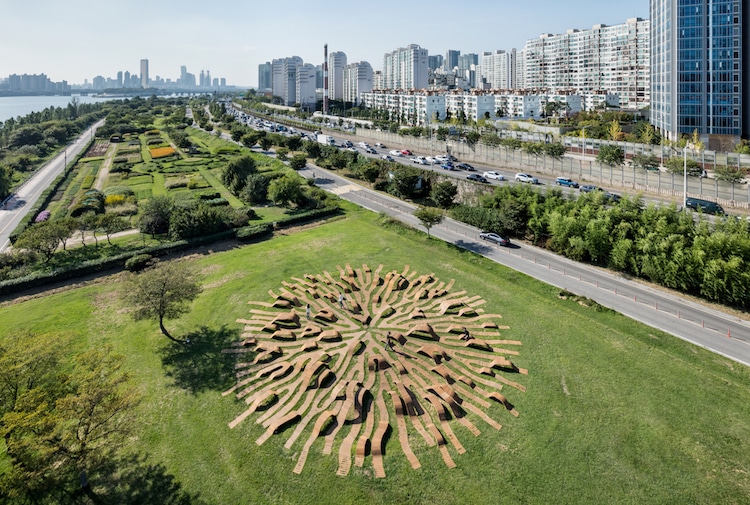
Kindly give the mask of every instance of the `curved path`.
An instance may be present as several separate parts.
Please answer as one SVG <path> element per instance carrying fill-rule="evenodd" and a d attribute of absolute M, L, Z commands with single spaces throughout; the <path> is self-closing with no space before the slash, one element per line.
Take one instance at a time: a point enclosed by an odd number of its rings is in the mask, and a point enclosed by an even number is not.
<path fill-rule="evenodd" d="M 430 230 L 432 236 L 485 256 L 497 262 L 549 284 L 589 298 L 638 321 L 673 335 L 750 367 L 750 323 L 722 312 L 684 298 L 679 295 L 655 289 L 612 272 L 570 260 L 540 248 L 525 243 L 508 248 L 492 245 L 479 239 L 479 230 L 446 217 L 444 222 Z M 384 212 L 418 229 L 422 229 L 420 221 L 412 215 L 417 206 L 370 190 L 319 167 L 309 167 L 300 173 L 308 177 L 315 177 L 318 186 L 343 198 L 375 212 Z"/>

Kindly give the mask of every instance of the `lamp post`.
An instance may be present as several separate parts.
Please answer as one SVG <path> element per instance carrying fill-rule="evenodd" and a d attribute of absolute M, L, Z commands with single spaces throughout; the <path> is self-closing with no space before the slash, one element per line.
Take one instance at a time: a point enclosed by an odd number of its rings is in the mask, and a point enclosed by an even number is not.
<path fill-rule="evenodd" d="M 687 209 L 686 205 L 687 195 L 687 143 L 683 148 L 683 163 L 684 167 L 683 180 L 683 210 Z"/>
<path fill-rule="evenodd" d="M 586 128 L 590 127 L 592 125 L 586 125 L 581 128 L 582 146 L 582 154 L 585 159 L 586 151 L 586 147 L 585 142 L 586 138 L 585 133 Z"/>

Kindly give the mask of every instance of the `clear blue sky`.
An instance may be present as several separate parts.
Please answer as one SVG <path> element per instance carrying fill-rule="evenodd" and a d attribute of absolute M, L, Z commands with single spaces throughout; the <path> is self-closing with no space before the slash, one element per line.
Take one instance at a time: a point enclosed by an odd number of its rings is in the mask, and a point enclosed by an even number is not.
<path fill-rule="evenodd" d="M 226 77 L 228 85 L 257 85 L 257 65 L 275 58 L 297 55 L 313 65 L 323 62 L 323 43 L 328 43 L 330 51 L 344 51 L 349 62 L 368 60 L 376 71 L 382 68 L 383 54 L 412 43 L 428 49 L 430 54 L 444 54 L 449 48 L 471 53 L 523 47 L 526 40 L 536 38 L 543 33 L 561 33 L 573 28 L 589 29 L 596 24 L 620 24 L 633 17 L 649 18 L 649 0 L 611 2 L 600 0 L 540 0 L 532 1 L 490 0 L 434 1 L 394 0 L 362 1 L 329 0 L 323 1 L 282 0 L 275 2 L 215 0 L 211 1 L 181 0 L 131 0 L 122 2 L 110 0 L 0 0 L 0 79 L 12 74 L 46 74 L 53 80 L 79 84 L 98 75 L 114 78 L 119 70 L 139 73 L 139 59 L 149 58 L 151 77 L 178 78 L 181 64 L 197 76 L 202 69 L 210 70 L 212 77 Z"/>

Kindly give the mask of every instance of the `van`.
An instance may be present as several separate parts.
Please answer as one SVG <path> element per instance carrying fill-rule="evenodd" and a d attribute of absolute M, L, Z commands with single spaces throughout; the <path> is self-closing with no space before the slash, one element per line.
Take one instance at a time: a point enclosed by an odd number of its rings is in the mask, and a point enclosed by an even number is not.
<path fill-rule="evenodd" d="M 686 207 L 697 211 L 699 210 L 704 213 L 708 214 L 719 215 L 724 215 L 725 213 L 724 209 L 717 203 L 705 200 L 694 198 L 686 198 Z"/>

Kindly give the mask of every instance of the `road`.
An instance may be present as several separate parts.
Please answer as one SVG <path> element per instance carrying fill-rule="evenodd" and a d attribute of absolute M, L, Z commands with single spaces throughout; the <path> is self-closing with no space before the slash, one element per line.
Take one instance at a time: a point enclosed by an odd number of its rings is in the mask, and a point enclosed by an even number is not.
<path fill-rule="evenodd" d="M 4 251 L 10 244 L 9 236 L 28 213 L 45 190 L 51 185 L 55 178 L 65 170 L 66 162 L 71 161 L 86 147 L 88 141 L 99 127 L 104 124 L 104 120 L 100 120 L 82 133 L 74 142 L 69 145 L 60 153 L 44 165 L 25 183 L 17 190 L 0 210 L 0 252 Z"/>
<path fill-rule="evenodd" d="M 608 271 L 569 260 L 542 249 L 523 243 L 508 247 L 495 246 L 479 239 L 479 230 L 451 219 L 445 219 L 443 223 L 431 229 L 431 235 L 483 256 L 546 283 L 591 299 L 624 315 L 750 367 L 750 323 L 671 293 L 658 290 Z M 343 198 L 375 212 L 384 212 L 416 228 L 421 228 L 421 224 L 413 215 L 416 206 L 365 188 L 323 169 L 310 167 L 300 172 L 307 177 L 315 177 L 318 186 Z"/>

